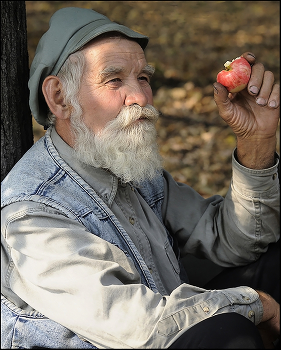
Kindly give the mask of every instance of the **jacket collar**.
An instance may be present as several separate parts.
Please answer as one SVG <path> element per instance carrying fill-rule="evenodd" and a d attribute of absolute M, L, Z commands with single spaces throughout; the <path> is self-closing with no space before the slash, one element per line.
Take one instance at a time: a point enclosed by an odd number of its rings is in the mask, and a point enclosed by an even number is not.
<path fill-rule="evenodd" d="M 111 206 L 113 202 L 117 192 L 118 186 L 118 178 L 113 174 L 111 172 L 101 168 L 98 168 L 85 164 L 75 157 L 74 150 L 59 136 L 54 127 L 52 127 L 50 134 L 53 143 L 58 152 L 65 162 L 80 176 L 87 182 L 107 205 Z"/>

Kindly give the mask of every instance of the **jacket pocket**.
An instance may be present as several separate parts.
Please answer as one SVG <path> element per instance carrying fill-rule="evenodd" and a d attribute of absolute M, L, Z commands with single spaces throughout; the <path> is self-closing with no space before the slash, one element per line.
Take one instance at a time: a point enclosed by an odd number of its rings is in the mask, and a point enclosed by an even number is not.
<path fill-rule="evenodd" d="M 178 274 L 180 273 L 180 267 L 178 261 L 172 248 L 171 245 L 168 240 L 167 240 L 164 245 L 166 254 L 170 262 L 173 267 L 174 271 Z"/>

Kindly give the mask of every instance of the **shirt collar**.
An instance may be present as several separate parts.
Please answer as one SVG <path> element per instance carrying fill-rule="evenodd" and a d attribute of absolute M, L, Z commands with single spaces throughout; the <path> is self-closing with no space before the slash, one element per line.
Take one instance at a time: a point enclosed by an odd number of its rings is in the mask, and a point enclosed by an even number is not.
<path fill-rule="evenodd" d="M 108 206 L 111 206 L 114 199 L 116 195 L 118 187 L 118 178 L 113 174 L 111 172 L 101 168 L 97 168 L 84 163 L 75 157 L 74 153 L 74 149 L 67 144 L 58 134 L 53 126 L 50 135 L 54 145 L 60 155 L 69 166 L 88 183 Z"/>

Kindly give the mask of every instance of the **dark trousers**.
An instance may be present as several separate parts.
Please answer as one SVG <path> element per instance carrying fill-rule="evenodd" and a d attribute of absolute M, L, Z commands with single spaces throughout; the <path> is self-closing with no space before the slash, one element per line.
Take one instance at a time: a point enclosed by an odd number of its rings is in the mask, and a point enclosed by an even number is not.
<path fill-rule="evenodd" d="M 240 315 L 235 313 L 230 313 L 226 314 L 222 314 L 211 317 L 193 326 L 173 343 L 170 349 L 264 349 L 263 343 L 257 328 L 251 321 Z M 245 266 L 226 269 L 206 284 L 203 288 L 210 289 L 222 289 L 241 286 L 248 286 L 254 289 L 263 291 L 269 294 L 280 304 L 280 239 L 278 242 L 269 246 L 268 251 L 264 254 L 255 262 Z M 280 345 L 279 340 L 274 348 L 279 349 Z"/>

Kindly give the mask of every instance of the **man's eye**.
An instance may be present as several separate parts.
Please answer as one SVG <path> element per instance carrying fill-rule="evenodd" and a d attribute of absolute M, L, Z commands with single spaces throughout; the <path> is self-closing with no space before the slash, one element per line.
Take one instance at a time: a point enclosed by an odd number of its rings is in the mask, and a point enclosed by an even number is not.
<path fill-rule="evenodd" d="M 115 82 L 119 82 L 122 80 L 119 78 L 116 78 L 112 79 L 108 82 L 117 83 Z"/>
<path fill-rule="evenodd" d="M 140 75 L 139 80 L 143 80 L 149 82 L 149 79 L 145 76 L 141 76 Z"/>

